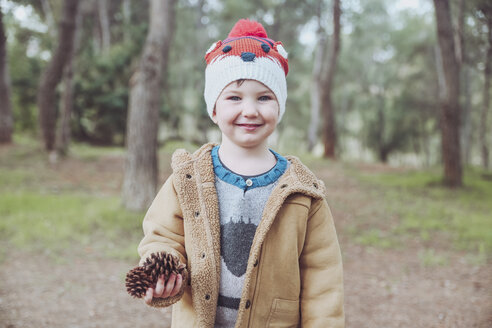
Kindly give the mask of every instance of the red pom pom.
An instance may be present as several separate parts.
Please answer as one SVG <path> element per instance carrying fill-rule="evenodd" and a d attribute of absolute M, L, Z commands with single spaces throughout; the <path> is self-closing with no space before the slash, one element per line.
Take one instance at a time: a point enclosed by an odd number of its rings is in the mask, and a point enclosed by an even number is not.
<path fill-rule="evenodd" d="M 228 36 L 229 38 L 247 36 L 255 36 L 264 38 L 268 37 L 266 32 L 264 28 L 261 23 L 255 21 L 251 21 L 247 19 L 240 19 L 234 26 L 230 32 Z"/>

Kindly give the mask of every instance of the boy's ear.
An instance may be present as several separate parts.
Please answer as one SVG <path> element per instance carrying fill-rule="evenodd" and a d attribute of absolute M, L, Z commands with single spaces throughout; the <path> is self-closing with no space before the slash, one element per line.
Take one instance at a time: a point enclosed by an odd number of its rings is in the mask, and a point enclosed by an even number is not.
<path fill-rule="evenodd" d="M 217 124 L 216 111 L 215 106 L 212 113 L 212 121 L 216 124 Z"/>

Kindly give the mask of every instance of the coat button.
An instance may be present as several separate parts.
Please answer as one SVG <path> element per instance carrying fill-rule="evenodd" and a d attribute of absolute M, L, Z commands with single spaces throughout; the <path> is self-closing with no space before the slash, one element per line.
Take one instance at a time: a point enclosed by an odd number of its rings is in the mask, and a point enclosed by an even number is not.
<path fill-rule="evenodd" d="M 254 184 L 253 183 L 251 179 L 247 179 L 246 181 L 246 185 L 249 187 L 250 187 Z"/>
<path fill-rule="evenodd" d="M 282 188 L 282 189 L 287 187 L 289 185 L 285 184 L 283 184 L 279 187 L 281 188 Z"/>
<path fill-rule="evenodd" d="M 210 295 L 208 294 L 206 294 L 205 297 L 206 300 L 210 300 Z"/>
<path fill-rule="evenodd" d="M 250 300 L 247 300 L 245 306 L 246 309 L 250 308 L 251 304 Z"/>
<path fill-rule="evenodd" d="M 257 266 L 259 262 L 257 258 L 254 263 L 254 267 L 256 267 Z"/>
<path fill-rule="evenodd" d="M 186 178 L 189 179 L 193 178 L 192 177 L 190 174 L 186 174 Z"/>
<path fill-rule="evenodd" d="M 206 256 L 205 252 L 204 251 L 201 255 L 201 257 L 203 260 Z"/>

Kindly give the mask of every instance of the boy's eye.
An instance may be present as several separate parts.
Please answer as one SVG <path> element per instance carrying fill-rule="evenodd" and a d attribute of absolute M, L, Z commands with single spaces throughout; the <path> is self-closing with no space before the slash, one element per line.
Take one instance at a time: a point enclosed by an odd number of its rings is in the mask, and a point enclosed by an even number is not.
<path fill-rule="evenodd" d="M 262 95 L 264 96 L 261 96 L 257 99 L 260 101 L 268 101 L 274 99 L 271 96 L 267 95 Z"/>
<path fill-rule="evenodd" d="M 241 98 L 237 96 L 231 96 L 227 98 L 228 100 L 237 101 L 241 100 Z"/>

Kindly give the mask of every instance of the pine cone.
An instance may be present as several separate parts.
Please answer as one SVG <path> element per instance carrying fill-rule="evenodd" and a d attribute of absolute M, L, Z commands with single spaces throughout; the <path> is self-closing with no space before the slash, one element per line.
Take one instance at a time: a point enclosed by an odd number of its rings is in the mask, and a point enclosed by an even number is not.
<path fill-rule="evenodd" d="M 164 252 L 152 253 L 146 260 L 144 264 L 129 271 L 126 277 L 126 284 L 127 292 L 132 296 L 138 298 L 143 298 L 145 295 L 148 288 L 156 285 L 159 276 L 164 275 L 165 283 L 166 283 L 172 273 L 181 274 L 183 278 L 183 282 L 187 282 L 188 274 L 185 265 L 180 262 L 179 258 L 171 254 Z"/>
<path fill-rule="evenodd" d="M 136 298 L 143 298 L 145 295 L 148 288 L 152 286 L 152 279 L 146 273 L 144 267 L 136 267 L 128 272 L 125 280 L 126 284 L 127 292 L 132 296 Z"/>
<path fill-rule="evenodd" d="M 171 254 L 164 252 L 158 253 L 152 253 L 149 258 L 147 258 L 143 266 L 144 266 L 146 274 L 150 276 L 152 281 L 156 283 L 160 275 L 164 275 L 165 283 L 167 282 L 171 273 L 180 274 L 185 278 L 185 265 L 180 262 L 179 258 Z"/>

